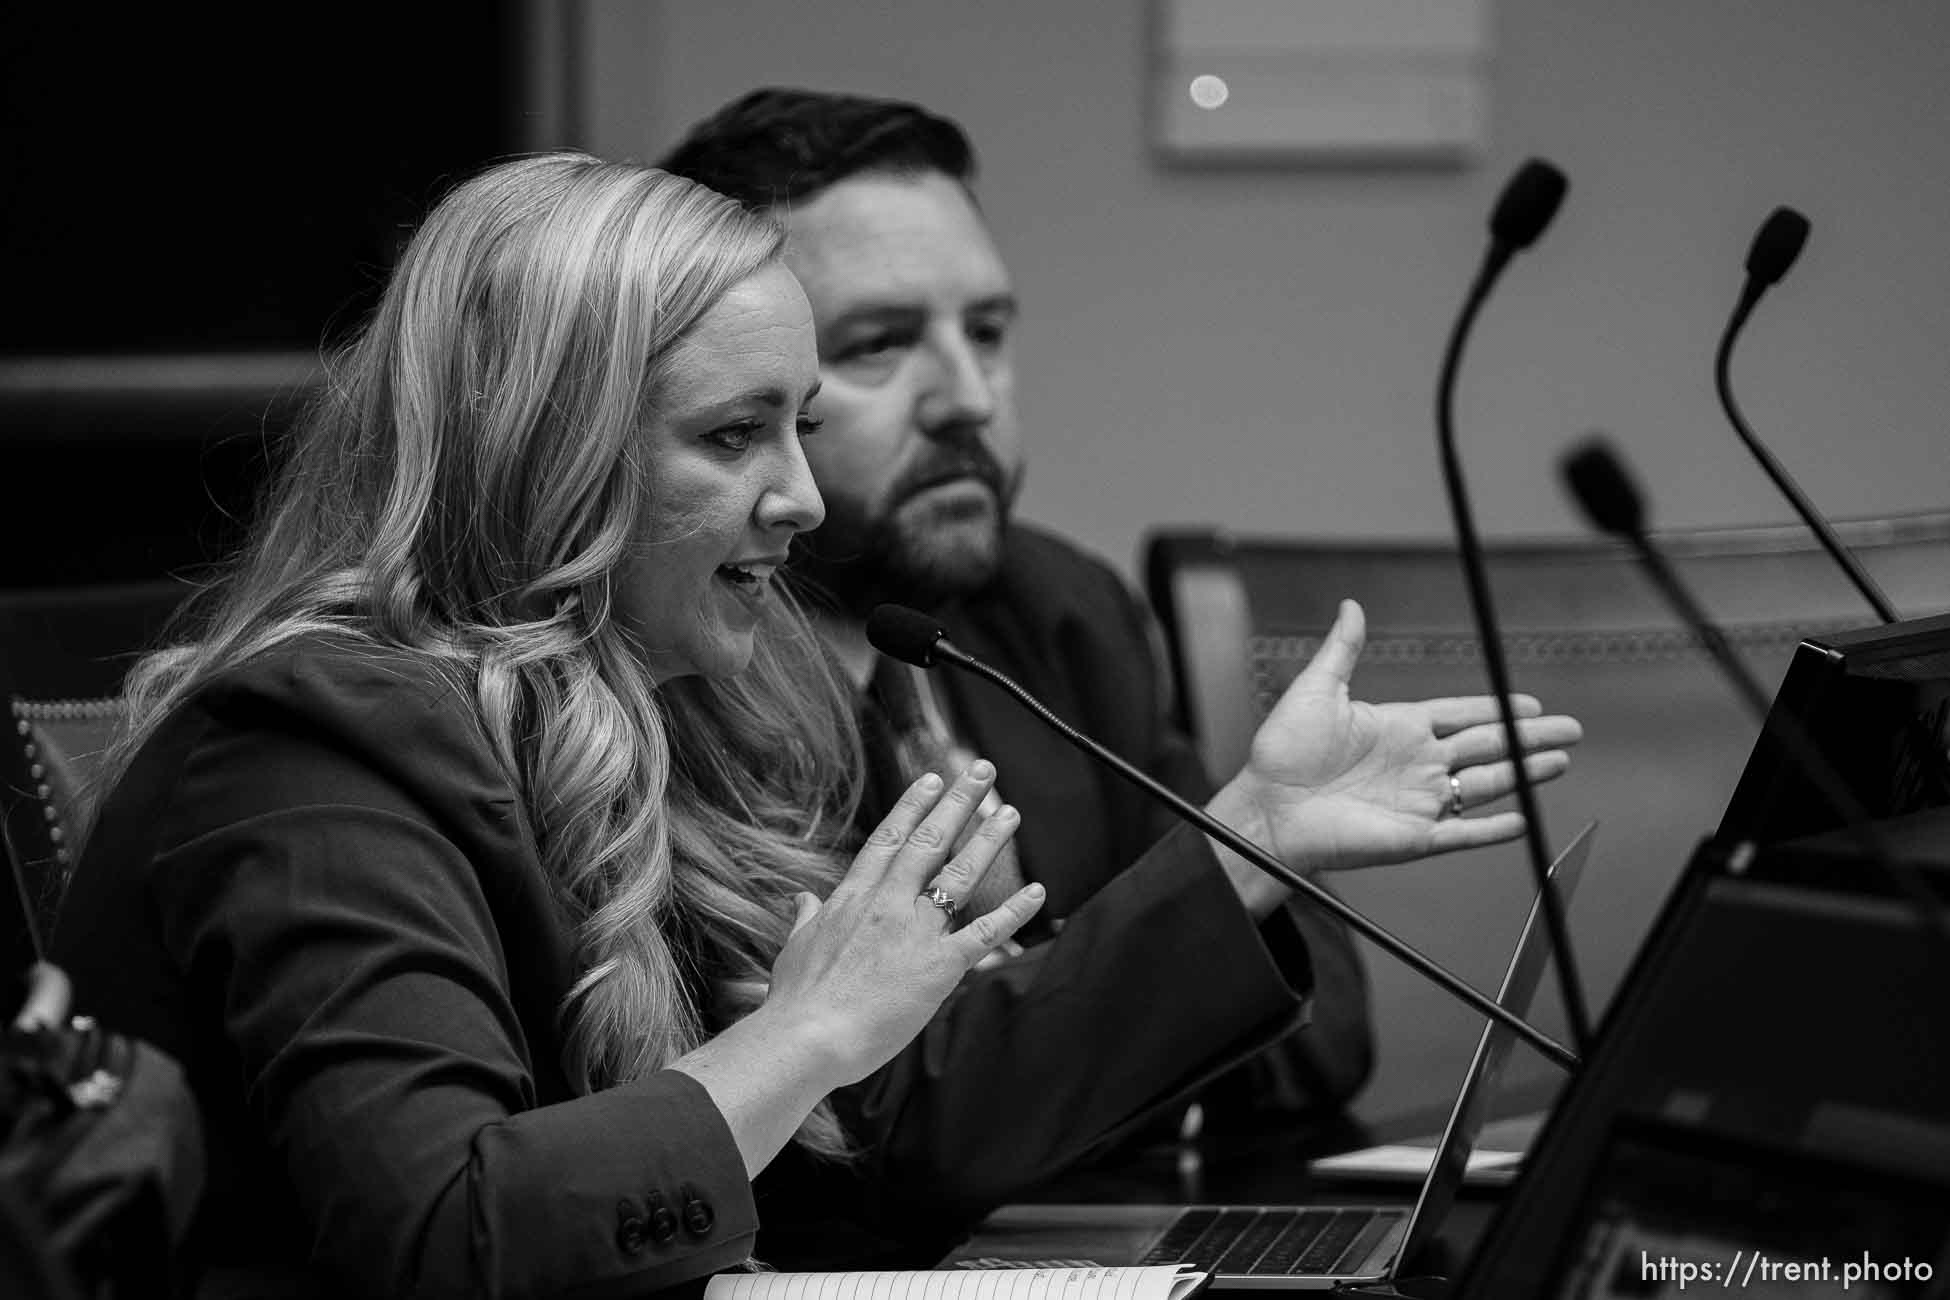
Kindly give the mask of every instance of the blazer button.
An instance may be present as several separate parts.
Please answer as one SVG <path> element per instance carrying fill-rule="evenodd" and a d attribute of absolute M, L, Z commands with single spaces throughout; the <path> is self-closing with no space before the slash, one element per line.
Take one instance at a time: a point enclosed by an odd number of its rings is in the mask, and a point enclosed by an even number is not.
<path fill-rule="evenodd" d="M 652 1192 L 648 1197 L 649 1213 L 647 1225 L 650 1238 L 659 1245 L 666 1244 L 675 1237 L 678 1227 L 677 1215 L 667 1207 L 661 1194 Z"/>
<path fill-rule="evenodd" d="M 683 1211 L 683 1220 L 686 1230 L 693 1236 L 704 1237 L 711 1231 L 715 1222 L 714 1213 L 708 1203 L 693 1193 L 685 1203 Z"/>
<path fill-rule="evenodd" d="M 646 1219 L 637 1212 L 637 1207 L 627 1200 L 620 1200 L 617 1204 L 618 1222 L 616 1240 L 618 1247 L 627 1254 L 639 1253 L 646 1241 Z"/>

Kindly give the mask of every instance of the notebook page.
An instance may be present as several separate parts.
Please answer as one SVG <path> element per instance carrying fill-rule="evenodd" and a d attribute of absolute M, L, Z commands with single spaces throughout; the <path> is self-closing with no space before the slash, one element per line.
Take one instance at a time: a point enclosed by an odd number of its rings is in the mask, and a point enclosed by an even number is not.
<path fill-rule="evenodd" d="M 1426 1177 L 1434 1158 L 1438 1138 L 1433 1136 L 1377 1146 L 1312 1160 L 1309 1165 L 1315 1173 L 1349 1179 L 1414 1182 Z M 1506 1185 L 1514 1180 L 1534 1136 L 1546 1118 L 1543 1111 L 1493 1121 L 1483 1127 L 1468 1160 L 1465 1181 L 1468 1185 Z"/>
<path fill-rule="evenodd" d="M 1353 1178 L 1365 1177 L 1386 1181 L 1417 1181 L 1426 1177 L 1433 1163 L 1435 1151 L 1430 1147 L 1390 1143 L 1336 1156 L 1319 1158 L 1309 1163 L 1313 1172 Z M 1486 1182 L 1505 1181 L 1514 1176 L 1524 1157 L 1521 1152 L 1477 1150 L 1469 1154 L 1465 1180 Z"/>
<path fill-rule="evenodd" d="M 859 1272 L 837 1273 L 736 1273 L 715 1275 L 707 1285 L 705 1300 L 1183 1300 L 1205 1282 L 1209 1275 L 1174 1265 L 1152 1267 Z"/>

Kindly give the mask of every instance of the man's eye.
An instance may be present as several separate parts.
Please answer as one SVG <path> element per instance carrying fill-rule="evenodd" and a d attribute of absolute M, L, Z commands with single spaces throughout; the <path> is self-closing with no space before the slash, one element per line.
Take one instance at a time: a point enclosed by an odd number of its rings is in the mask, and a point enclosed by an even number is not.
<path fill-rule="evenodd" d="M 988 348 L 998 348 L 1006 342 L 1008 335 L 1008 327 L 1006 322 L 998 320 L 977 320 L 968 325 L 968 337 L 978 345 Z"/>
<path fill-rule="evenodd" d="M 758 430 L 756 422 L 747 421 L 713 430 L 705 436 L 707 440 L 729 451 L 740 452 L 748 449 Z"/>
<path fill-rule="evenodd" d="M 800 437 L 808 437 L 818 433 L 825 423 L 825 419 L 807 414 L 803 414 L 798 417 L 797 430 Z"/>
<path fill-rule="evenodd" d="M 903 337 L 893 333 L 877 333 L 856 339 L 845 344 L 838 351 L 836 359 L 841 362 L 875 359 L 903 345 Z"/>

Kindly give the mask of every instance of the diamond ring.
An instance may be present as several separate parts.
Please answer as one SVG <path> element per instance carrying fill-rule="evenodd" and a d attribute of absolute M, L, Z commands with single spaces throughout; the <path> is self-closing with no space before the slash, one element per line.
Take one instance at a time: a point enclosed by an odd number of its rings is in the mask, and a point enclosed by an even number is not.
<path fill-rule="evenodd" d="M 932 886 L 919 896 L 941 909 L 947 916 L 951 927 L 958 920 L 960 907 L 950 894 L 937 886 Z"/>

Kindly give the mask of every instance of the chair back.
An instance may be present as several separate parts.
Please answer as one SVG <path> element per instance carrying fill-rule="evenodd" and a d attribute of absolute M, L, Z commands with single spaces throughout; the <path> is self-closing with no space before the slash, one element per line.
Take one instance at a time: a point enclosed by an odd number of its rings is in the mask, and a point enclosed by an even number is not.
<path fill-rule="evenodd" d="M 1540 789 L 1540 810 L 1552 847 L 1588 818 L 1606 827 L 1570 924 L 1583 985 L 1594 1016 L 1600 1012 L 1697 841 L 1716 827 L 1759 730 L 1703 651 L 1667 610 L 1624 545 L 1597 539 L 1493 542 L 1486 559 L 1514 689 L 1539 696 L 1549 711 L 1577 715 L 1586 730 L 1567 777 Z M 1149 536 L 1144 557 L 1148 592 L 1165 630 L 1184 715 L 1214 776 L 1223 780 L 1242 765 L 1256 724 L 1318 646 L 1342 596 L 1359 599 L 1368 617 L 1368 645 L 1353 680 L 1354 697 L 1378 703 L 1489 691 L 1460 562 L 1452 542 L 1363 542 L 1174 531 Z M 1774 688 L 1803 636 L 1866 626 L 1875 616 L 1803 528 L 1786 526 L 1663 532 L 1661 544 L 1762 682 Z M 1337 875 L 1335 883 L 1346 900 L 1481 987 L 1490 987 L 1509 955 L 1534 891 L 1522 842 L 1420 864 Z M 1380 1119 L 1439 1111 L 1461 1076 L 1481 1022 L 1390 957 L 1369 961 L 1380 1062 L 1360 1113 Z M 1950 512 L 1840 523 L 1837 530 L 1907 618 L 1950 611 Z M 1505 1085 L 1538 1090 L 1556 1077 L 1541 1058 L 1521 1053 Z M 1553 981 L 1539 1000 L 1538 1020 L 1562 1033 Z"/>
<path fill-rule="evenodd" d="M 0 823 L 14 884 L 0 907 L 0 969 L 22 970 L 49 933 L 72 865 L 72 850 L 86 830 L 93 800 L 95 767 L 113 740 L 124 714 L 119 692 L 130 665 L 155 641 L 167 619 L 191 590 L 186 583 L 169 580 L 72 588 L 0 591 L 0 699 L 5 701 L 8 734 L 0 748 Z"/>

